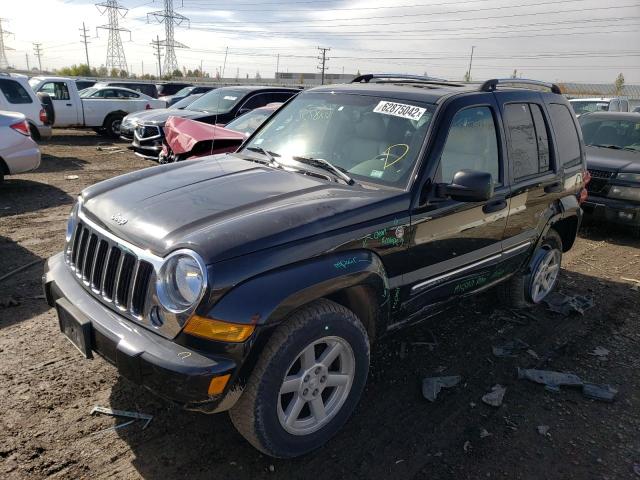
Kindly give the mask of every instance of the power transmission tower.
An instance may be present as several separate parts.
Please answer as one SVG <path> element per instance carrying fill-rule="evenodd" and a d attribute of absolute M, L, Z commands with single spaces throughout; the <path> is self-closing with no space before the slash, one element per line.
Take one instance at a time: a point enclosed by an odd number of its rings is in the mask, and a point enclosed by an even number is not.
<path fill-rule="evenodd" d="M 321 55 L 317 57 L 320 62 L 321 62 L 318 68 L 321 72 L 321 84 L 324 85 L 325 75 L 326 70 L 328 70 L 328 67 L 326 66 L 326 62 L 330 59 L 326 57 L 327 50 L 328 51 L 332 50 L 329 48 L 318 47 L 318 49 L 321 53 Z"/>
<path fill-rule="evenodd" d="M 108 13 L 108 25 L 103 25 L 96 28 L 98 29 L 104 29 L 109 31 L 108 45 L 107 49 L 106 68 L 110 70 L 115 69 L 119 71 L 127 71 L 127 64 L 124 50 L 120 34 L 120 32 L 128 32 L 131 40 L 131 34 L 130 30 L 119 27 L 119 18 L 124 18 L 128 10 L 119 4 L 118 0 L 106 0 L 106 2 L 95 4 L 101 14 Z"/>
<path fill-rule="evenodd" d="M 6 55 L 6 50 L 14 50 L 4 44 L 4 36 L 12 33 L 4 30 L 3 31 L 2 22 L 4 19 L 0 18 L 0 69 L 7 68 L 9 66 L 8 61 Z"/>
<path fill-rule="evenodd" d="M 173 0 L 164 0 L 164 9 L 159 11 L 151 12 L 147 14 L 147 22 L 150 16 L 154 18 L 159 23 L 164 23 L 165 27 L 165 38 L 161 44 L 165 47 L 164 70 L 166 75 L 171 75 L 174 71 L 179 69 L 177 59 L 175 53 L 175 48 L 189 48 L 185 45 L 175 41 L 174 32 L 174 26 L 180 26 L 185 22 L 190 23 L 188 18 L 174 11 Z"/>
<path fill-rule="evenodd" d="M 157 57 L 158 63 L 158 78 L 162 78 L 161 56 L 161 49 L 162 43 L 159 39 L 159 36 L 157 36 L 156 40 L 152 40 L 151 45 L 153 45 L 156 51 L 153 55 Z"/>
<path fill-rule="evenodd" d="M 92 43 L 87 40 L 89 37 L 87 34 L 87 30 L 85 26 L 85 25 L 84 21 L 83 24 L 82 29 L 78 29 L 82 32 L 80 36 L 82 39 L 82 43 L 84 43 L 86 59 L 86 63 L 89 69 L 90 69 L 89 57 L 88 52 L 88 43 Z"/>
<path fill-rule="evenodd" d="M 38 59 L 39 71 L 42 72 L 42 68 L 41 59 L 42 54 L 41 49 L 42 49 L 41 45 L 43 45 L 40 43 L 33 43 L 34 49 L 34 54 L 37 58 Z"/>

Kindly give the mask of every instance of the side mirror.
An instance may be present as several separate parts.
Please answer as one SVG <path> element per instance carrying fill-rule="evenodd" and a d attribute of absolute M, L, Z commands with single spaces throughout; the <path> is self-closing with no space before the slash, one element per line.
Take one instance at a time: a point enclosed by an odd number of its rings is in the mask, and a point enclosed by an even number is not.
<path fill-rule="evenodd" d="M 460 170 L 455 174 L 451 183 L 440 186 L 439 193 L 444 196 L 448 196 L 457 201 L 470 202 L 475 202 L 486 201 L 492 198 L 494 194 L 494 187 L 492 175 L 490 173 L 471 170 Z"/>

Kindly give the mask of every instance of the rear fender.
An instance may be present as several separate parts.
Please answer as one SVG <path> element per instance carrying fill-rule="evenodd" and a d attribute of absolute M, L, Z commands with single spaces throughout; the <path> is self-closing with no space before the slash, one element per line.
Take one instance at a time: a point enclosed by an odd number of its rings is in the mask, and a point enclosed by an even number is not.
<path fill-rule="evenodd" d="M 362 286 L 369 287 L 374 305 L 383 317 L 388 314 L 388 281 L 384 267 L 379 257 L 373 252 L 366 250 L 351 250 L 315 258 L 274 270 L 253 278 L 235 287 L 227 293 L 212 307 L 207 316 L 219 320 L 242 324 L 271 325 L 279 323 L 295 310 L 317 299 L 329 296 L 354 286 Z"/>

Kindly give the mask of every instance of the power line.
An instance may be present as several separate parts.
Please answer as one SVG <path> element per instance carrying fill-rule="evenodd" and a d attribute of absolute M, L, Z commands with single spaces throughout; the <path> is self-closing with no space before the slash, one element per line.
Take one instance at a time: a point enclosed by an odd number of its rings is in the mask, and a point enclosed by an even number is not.
<path fill-rule="evenodd" d="M 85 26 L 85 23 L 83 21 L 82 28 L 83 29 L 79 29 L 82 33 L 80 36 L 82 39 L 81 43 L 84 43 L 87 67 L 90 68 L 89 56 L 88 51 L 88 39 L 87 30 Z"/>
<path fill-rule="evenodd" d="M 33 43 L 34 51 L 34 55 L 37 57 L 38 61 L 39 71 L 42 72 L 42 65 L 41 61 L 42 51 L 41 53 L 42 47 L 41 49 L 42 44 L 40 43 Z"/>
<path fill-rule="evenodd" d="M 173 6 L 173 0 L 164 0 L 164 10 L 147 13 L 147 22 L 150 16 L 160 23 L 164 23 L 165 27 L 165 36 L 164 43 L 165 49 L 164 70 L 166 75 L 171 75 L 175 70 L 179 69 L 175 52 L 175 48 L 189 48 L 185 45 L 175 41 L 174 34 L 174 26 L 179 26 L 185 22 L 189 23 L 189 19 L 181 14 L 175 12 Z"/>
<path fill-rule="evenodd" d="M 2 21 L 6 19 L 0 18 L 0 68 L 7 68 L 9 65 L 6 55 L 6 50 L 13 50 L 13 48 L 6 46 L 4 42 L 4 36 L 12 33 L 4 30 L 3 31 Z"/>
<path fill-rule="evenodd" d="M 330 48 L 318 47 L 316 48 L 321 52 L 320 56 L 317 57 L 320 62 L 318 68 L 321 72 L 321 85 L 324 85 L 325 73 L 328 68 L 326 65 L 326 61 L 330 60 L 326 57 L 327 50 L 328 51 L 332 50 Z"/>
<path fill-rule="evenodd" d="M 106 0 L 105 2 L 96 4 L 96 6 L 102 15 L 108 14 L 108 25 L 99 26 L 97 29 L 104 29 L 109 31 L 109 34 L 107 47 L 106 68 L 110 70 L 114 69 L 126 72 L 128 69 L 125 53 L 120 34 L 120 32 L 128 32 L 131 40 L 131 34 L 130 30 L 119 27 L 119 19 L 125 17 L 128 10 L 119 4 L 118 0 Z"/>
<path fill-rule="evenodd" d="M 156 51 L 153 55 L 157 57 L 158 65 L 158 75 L 159 79 L 162 75 L 161 58 L 161 49 L 162 43 L 159 39 L 159 35 L 158 37 L 157 35 L 156 40 L 152 40 L 151 45 L 153 45 Z"/>

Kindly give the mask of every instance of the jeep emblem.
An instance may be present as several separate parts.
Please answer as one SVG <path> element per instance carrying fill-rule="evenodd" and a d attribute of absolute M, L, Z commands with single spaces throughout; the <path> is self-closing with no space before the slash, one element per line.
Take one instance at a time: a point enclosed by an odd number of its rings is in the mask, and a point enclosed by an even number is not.
<path fill-rule="evenodd" d="M 119 225 L 123 225 L 127 223 L 128 220 L 119 213 L 112 215 L 111 220 L 112 220 Z"/>

